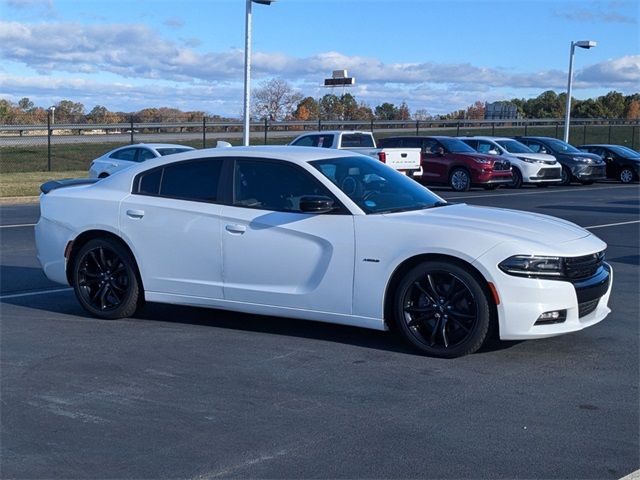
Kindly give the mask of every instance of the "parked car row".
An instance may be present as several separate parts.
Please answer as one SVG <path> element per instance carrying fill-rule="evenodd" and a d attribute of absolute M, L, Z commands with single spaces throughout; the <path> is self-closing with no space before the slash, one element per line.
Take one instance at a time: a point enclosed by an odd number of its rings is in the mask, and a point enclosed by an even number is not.
<path fill-rule="evenodd" d="M 526 184 L 544 187 L 555 184 L 568 185 L 573 182 L 588 184 L 607 178 L 616 179 L 623 183 L 638 181 L 640 174 L 640 153 L 625 146 L 601 144 L 592 144 L 575 147 L 563 141 L 549 137 L 523 136 L 514 138 L 482 136 L 453 137 L 445 136 L 399 136 L 383 138 L 376 143 L 372 133 L 353 131 L 324 131 L 303 134 L 292 141 L 289 145 L 349 150 L 373 157 L 426 185 L 449 185 L 454 191 L 465 191 L 472 187 L 480 187 L 490 190 L 503 186 L 518 188 Z M 93 178 L 103 178 L 123 169 L 152 158 L 188 151 L 193 147 L 170 144 L 137 144 L 117 148 L 94 160 L 91 164 L 89 176 Z"/>

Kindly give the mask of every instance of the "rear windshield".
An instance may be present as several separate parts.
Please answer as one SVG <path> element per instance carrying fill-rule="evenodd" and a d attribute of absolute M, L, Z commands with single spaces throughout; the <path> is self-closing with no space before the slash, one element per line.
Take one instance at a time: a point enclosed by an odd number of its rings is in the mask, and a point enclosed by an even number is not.
<path fill-rule="evenodd" d="M 375 148 L 375 144 L 371 135 L 363 134 L 346 134 L 342 136 L 342 147 L 345 148 L 359 147 L 368 148 Z"/>
<path fill-rule="evenodd" d="M 162 156 L 170 155 L 178 153 L 181 153 L 192 150 L 192 148 L 186 147 L 181 148 L 177 147 L 161 147 L 163 148 L 158 148 L 156 149 L 158 153 Z"/>

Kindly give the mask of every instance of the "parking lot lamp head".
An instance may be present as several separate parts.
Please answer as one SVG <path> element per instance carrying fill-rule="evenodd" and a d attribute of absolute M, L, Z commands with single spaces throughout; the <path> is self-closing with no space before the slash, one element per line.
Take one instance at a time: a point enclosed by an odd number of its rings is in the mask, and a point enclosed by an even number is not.
<path fill-rule="evenodd" d="M 570 49 L 570 59 L 569 63 L 568 82 L 566 104 L 563 141 L 568 142 L 569 140 L 570 112 L 571 106 L 572 84 L 573 59 L 576 47 L 587 49 L 593 48 L 597 46 L 597 42 L 590 40 L 585 40 L 581 41 L 572 41 Z"/>
<path fill-rule="evenodd" d="M 245 54 L 244 77 L 244 105 L 243 114 L 244 118 L 243 139 L 243 146 L 249 146 L 250 115 L 250 85 L 251 37 L 251 27 L 252 5 L 253 2 L 264 5 L 270 5 L 276 0 L 246 0 L 245 36 Z"/>

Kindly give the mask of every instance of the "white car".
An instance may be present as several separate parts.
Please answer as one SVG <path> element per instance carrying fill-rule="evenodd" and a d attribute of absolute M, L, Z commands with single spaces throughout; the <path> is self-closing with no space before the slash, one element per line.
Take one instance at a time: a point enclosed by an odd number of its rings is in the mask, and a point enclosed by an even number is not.
<path fill-rule="evenodd" d="M 108 320 L 132 316 L 143 301 L 202 306 L 245 312 L 329 322 L 383 330 L 394 326 L 409 343 L 425 354 L 450 358 L 476 351 L 485 341 L 492 325 L 503 339 L 535 339 L 577 331 L 601 321 L 610 311 L 607 306 L 612 284 L 612 268 L 604 262 L 605 243 L 587 231 L 567 221 L 543 215 L 449 203 L 411 179 L 376 160 L 355 153 L 329 149 L 290 147 L 237 147 L 201 150 L 151 160 L 103 180 L 52 181 L 41 186 L 40 217 L 35 229 L 38 258 L 48 279 L 73 286 L 79 302 L 91 315 Z"/>
<path fill-rule="evenodd" d="M 551 155 L 533 152 L 530 148 L 514 139 L 503 137 L 492 137 L 475 136 L 471 137 L 458 137 L 463 141 L 480 153 L 499 155 L 509 160 L 512 165 L 513 180 L 511 186 L 518 189 L 524 184 L 535 184 L 539 185 L 558 184 L 562 181 L 562 165 Z"/>
<path fill-rule="evenodd" d="M 153 158 L 194 150 L 194 148 L 188 146 L 173 144 L 143 144 L 129 145 L 112 150 L 92 161 L 89 172 L 89 178 L 104 178 L 120 170 L 124 169 Z"/>

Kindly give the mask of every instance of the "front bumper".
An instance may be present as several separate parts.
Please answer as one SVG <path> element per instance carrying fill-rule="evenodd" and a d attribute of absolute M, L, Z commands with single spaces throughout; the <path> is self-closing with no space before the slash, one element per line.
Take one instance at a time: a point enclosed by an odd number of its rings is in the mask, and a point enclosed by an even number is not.
<path fill-rule="evenodd" d="M 573 176 L 579 180 L 584 181 L 589 181 L 602 180 L 606 178 L 606 167 L 603 165 L 575 165 L 571 167 L 571 172 Z"/>
<path fill-rule="evenodd" d="M 497 286 L 501 301 L 498 307 L 500 322 L 500 338 L 504 340 L 518 340 L 550 337 L 581 330 L 602 321 L 612 311 L 607 307 L 613 283 L 612 268 L 606 263 L 599 272 L 591 278 L 572 283 L 568 281 L 534 279 L 513 277 L 505 274 L 508 279 Z M 560 323 L 546 324 L 535 324 L 542 313 L 566 309 L 566 320 Z"/>
<path fill-rule="evenodd" d="M 540 166 L 542 167 L 536 167 L 535 171 L 530 174 L 527 178 L 523 178 L 524 183 L 552 183 L 561 181 L 561 176 L 562 168 L 558 166 L 559 167 Z"/>
<path fill-rule="evenodd" d="M 502 171 L 491 171 L 472 172 L 472 184 L 477 185 L 481 185 L 510 184 L 513 178 L 510 170 Z"/>

